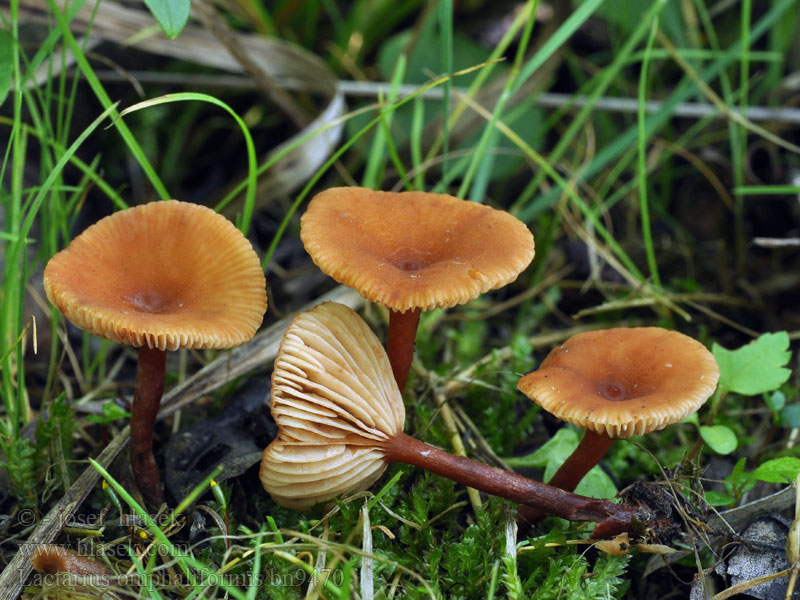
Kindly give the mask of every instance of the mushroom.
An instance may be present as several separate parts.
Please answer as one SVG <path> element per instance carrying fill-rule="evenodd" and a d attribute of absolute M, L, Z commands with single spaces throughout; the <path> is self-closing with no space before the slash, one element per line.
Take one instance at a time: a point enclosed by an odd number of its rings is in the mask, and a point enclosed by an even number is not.
<path fill-rule="evenodd" d="M 548 483 L 572 492 L 586 473 L 606 454 L 614 439 L 625 438 L 661 429 L 688 416 L 698 410 L 714 392 L 719 376 L 719 370 L 713 355 L 697 340 L 677 332 L 655 327 L 617 328 L 580 333 L 571 337 L 549 354 L 537 370 L 522 377 L 518 383 L 518 389 L 548 412 L 563 420 L 586 430 L 579 446 Z M 541 515 L 527 509 L 520 514 L 530 523 L 540 519 Z"/>
<path fill-rule="evenodd" d="M 103 575 L 111 575 L 112 571 L 103 563 L 98 560 L 82 554 L 63 546 L 52 544 L 39 544 L 31 554 L 29 559 L 34 570 L 41 574 L 50 574 L 65 573 L 82 576 Z"/>
<path fill-rule="evenodd" d="M 158 506 L 164 499 L 153 451 L 153 428 L 164 386 L 166 351 L 182 348 L 230 348 L 251 339 L 261 322 L 266 308 L 265 280 L 258 258 L 249 242 L 231 222 L 204 206 L 172 200 L 152 203 L 117 212 L 89 227 L 49 261 L 44 272 L 44 286 L 48 299 L 76 326 L 97 336 L 138 348 L 138 367 L 131 413 L 131 464 L 136 484 L 150 506 Z"/>
<path fill-rule="evenodd" d="M 601 537 L 629 530 L 634 520 L 645 518 L 635 510 L 606 500 L 590 499 L 462 457 L 449 454 L 403 433 L 404 405 L 386 354 L 375 335 L 353 310 L 335 303 L 325 303 L 295 317 L 281 343 L 272 373 L 271 412 L 280 432 L 264 452 L 260 472 L 261 482 L 277 504 L 302 511 L 335 497 L 365 489 L 377 480 L 389 462 L 401 462 L 421 467 L 487 493 L 504 497 L 574 521 L 599 521 L 594 533 Z"/>
<path fill-rule="evenodd" d="M 524 224 L 509 213 L 447 195 L 421 192 L 385 192 L 355 187 L 340 187 L 326 190 L 313 198 L 301 220 L 301 238 L 308 253 L 320 269 L 337 281 L 355 289 L 367 299 L 384 305 L 391 310 L 386 348 L 398 386 L 404 389 L 412 359 L 416 333 L 421 311 L 436 308 L 447 308 L 470 301 L 485 292 L 513 282 L 535 256 L 533 235 Z"/>

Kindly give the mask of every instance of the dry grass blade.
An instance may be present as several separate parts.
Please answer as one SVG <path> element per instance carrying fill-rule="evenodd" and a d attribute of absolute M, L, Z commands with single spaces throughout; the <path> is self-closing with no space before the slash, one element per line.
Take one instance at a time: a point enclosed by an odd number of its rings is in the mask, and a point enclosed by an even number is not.
<path fill-rule="evenodd" d="M 451 444 L 455 453 L 460 456 L 466 457 L 467 453 L 456 423 L 452 408 L 441 391 L 434 392 L 434 399 L 439 410 L 446 429 L 449 435 Z M 480 493 L 475 488 L 467 487 L 467 493 L 474 510 L 476 513 L 480 511 L 482 504 Z"/>
<path fill-rule="evenodd" d="M 702 80 L 698 74 L 663 33 L 659 31 L 657 35 L 661 43 L 670 53 L 673 58 L 694 82 L 705 96 L 728 118 L 756 134 L 775 144 L 795 153 L 800 153 L 800 147 L 755 124 L 740 113 L 733 110 Z"/>
<path fill-rule="evenodd" d="M 360 590 L 362 600 L 373 600 L 374 596 L 374 566 L 372 557 L 373 551 L 373 546 L 371 526 L 369 515 L 368 502 L 365 500 L 361 510 L 362 532 L 362 550 L 364 555 L 360 572 Z"/>
<path fill-rule="evenodd" d="M 792 569 L 788 569 L 775 573 L 751 579 L 744 581 L 732 586 L 721 592 L 713 596 L 711 600 L 724 600 L 735 596 L 755 587 L 781 577 L 787 576 Z"/>

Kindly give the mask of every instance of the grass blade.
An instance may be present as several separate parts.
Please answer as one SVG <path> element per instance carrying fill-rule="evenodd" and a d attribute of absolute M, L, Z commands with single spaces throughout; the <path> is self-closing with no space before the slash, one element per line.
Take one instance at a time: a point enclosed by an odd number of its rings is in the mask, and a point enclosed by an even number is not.
<path fill-rule="evenodd" d="M 239 225 L 240 230 L 246 235 L 250 225 L 254 208 L 258 172 L 257 168 L 254 144 L 247 125 L 229 105 L 213 96 L 203 93 L 186 92 L 165 95 L 138 103 L 123 110 L 119 115 L 120 119 L 127 114 L 149 107 L 167 103 L 186 101 L 203 101 L 221 107 L 231 115 L 239 126 L 244 136 L 247 149 L 248 170 L 247 187 L 244 209 Z"/>

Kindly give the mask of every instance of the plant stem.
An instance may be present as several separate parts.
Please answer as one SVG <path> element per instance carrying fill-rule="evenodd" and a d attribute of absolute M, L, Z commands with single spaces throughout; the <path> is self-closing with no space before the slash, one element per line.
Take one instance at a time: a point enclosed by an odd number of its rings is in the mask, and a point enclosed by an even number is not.
<path fill-rule="evenodd" d="M 157 466 L 153 452 L 153 428 L 163 394 L 166 364 L 166 351 L 144 347 L 139 348 L 137 375 L 131 412 L 130 431 L 130 443 L 131 465 L 136 485 L 149 506 L 158 507 L 163 502 L 164 497 Z"/>
<path fill-rule="evenodd" d="M 386 348 L 395 379 L 402 394 L 405 387 L 413 358 L 416 334 L 422 309 L 416 308 L 403 312 L 391 310 Z"/>
<path fill-rule="evenodd" d="M 401 462 L 417 466 L 479 490 L 536 508 L 546 513 L 561 517 L 571 521 L 598 521 L 593 537 L 604 537 L 625 531 L 632 532 L 635 518 L 637 514 L 633 508 L 617 504 L 607 500 L 583 497 L 550 485 L 526 478 L 517 474 L 462 457 L 456 456 L 419 441 L 401 432 L 397 434 L 384 445 L 386 459 L 391 462 Z"/>
<path fill-rule="evenodd" d="M 586 430 L 584 435 L 579 445 L 562 465 L 550 480 L 548 484 L 570 492 L 574 490 L 583 478 L 603 457 L 612 445 L 614 440 L 591 430 Z M 518 511 L 518 518 L 529 525 L 534 525 L 543 519 L 546 515 L 542 511 L 526 506 L 521 506 Z"/>

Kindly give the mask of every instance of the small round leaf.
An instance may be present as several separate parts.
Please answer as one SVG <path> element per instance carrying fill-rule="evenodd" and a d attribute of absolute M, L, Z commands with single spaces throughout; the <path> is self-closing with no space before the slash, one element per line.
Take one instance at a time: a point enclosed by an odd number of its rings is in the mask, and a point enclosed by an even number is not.
<path fill-rule="evenodd" d="M 711 449 L 720 454 L 731 454 L 737 447 L 738 441 L 733 431 L 725 425 L 715 425 L 713 426 L 700 426 L 700 432 L 701 436 L 705 442 Z"/>

